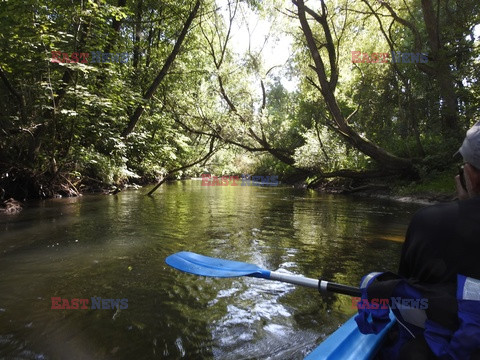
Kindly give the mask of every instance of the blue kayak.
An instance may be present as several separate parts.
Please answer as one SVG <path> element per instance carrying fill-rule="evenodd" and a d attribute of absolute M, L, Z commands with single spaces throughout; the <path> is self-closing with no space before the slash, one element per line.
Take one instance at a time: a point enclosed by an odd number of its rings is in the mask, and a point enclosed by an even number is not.
<path fill-rule="evenodd" d="M 373 334 L 365 335 L 359 332 L 354 316 L 347 321 L 326 339 L 305 358 L 305 360 L 323 360 L 350 359 L 354 360 L 369 359 L 373 358 L 380 348 L 388 331 L 394 324 L 396 320 L 392 312 L 390 312 L 390 323 L 378 334 Z"/>

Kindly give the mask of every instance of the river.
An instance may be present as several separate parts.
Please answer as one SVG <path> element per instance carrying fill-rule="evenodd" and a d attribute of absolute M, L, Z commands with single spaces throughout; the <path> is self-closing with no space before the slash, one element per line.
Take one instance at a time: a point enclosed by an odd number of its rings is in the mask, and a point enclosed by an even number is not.
<path fill-rule="evenodd" d="M 420 205 L 358 197 L 320 194 L 314 191 L 284 187 L 232 186 L 204 187 L 200 181 L 191 180 L 164 184 L 151 197 L 145 196 L 149 188 L 130 190 L 112 196 L 97 195 L 33 202 L 17 216 L 0 216 L 0 358 L 39 359 L 301 359 L 324 338 L 355 312 L 350 296 L 321 294 L 313 290 L 276 282 L 246 277 L 227 279 L 204 278 L 182 273 L 167 266 L 163 260 L 170 254 L 185 250 L 210 256 L 253 263 L 265 268 L 357 286 L 362 276 L 373 271 L 396 270 L 403 238 L 410 218 Z M 52 309 L 53 297 L 65 299 L 127 299 L 128 307 L 113 309 Z"/>

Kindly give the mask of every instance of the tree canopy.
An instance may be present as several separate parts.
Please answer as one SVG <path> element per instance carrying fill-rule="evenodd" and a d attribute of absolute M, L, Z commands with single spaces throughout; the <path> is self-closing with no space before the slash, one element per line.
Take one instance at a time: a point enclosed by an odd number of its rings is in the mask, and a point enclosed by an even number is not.
<path fill-rule="evenodd" d="M 0 135 L 0 186 L 8 195 L 24 198 L 52 196 L 56 193 L 67 195 L 91 186 L 198 175 L 205 172 L 276 174 L 286 180 L 310 179 L 317 182 L 330 177 L 362 178 L 390 176 L 417 178 L 426 172 L 448 168 L 467 128 L 480 119 L 479 57 L 480 9 L 479 1 L 387 0 L 291 1 L 218 1 L 84 0 L 77 2 L 58 0 L 10 0 L 0 2 Z M 289 40 L 291 55 L 285 63 L 271 65 L 267 48 Z M 267 34 L 255 32 L 255 20 L 270 24 Z M 241 49 L 236 41 L 242 32 L 249 35 L 249 46 Z M 296 88 L 285 86 L 292 78 Z"/>

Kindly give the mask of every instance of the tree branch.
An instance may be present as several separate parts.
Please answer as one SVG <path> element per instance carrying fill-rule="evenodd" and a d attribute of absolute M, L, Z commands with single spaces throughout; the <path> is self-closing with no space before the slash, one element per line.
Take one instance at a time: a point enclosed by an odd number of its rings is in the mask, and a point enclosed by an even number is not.
<path fill-rule="evenodd" d="M 320 90 L 331 115 L 336 124 L 338 132 L 347 142 L 366 155 L 369 156 L 384 167 L 400 169 L 411 168 L 412 164 L 410 160 L 398 157 L 384 150 L 368 140 L 363 138 L 354 130 L 347 123 L 336 100 L 334 93 L 327 78 L 324 64 L 313 36 L 312 31 L 306 17 L 306 8 L 303 0 L 292 0 L 297 6 L 299 19 L 307 44 L 315 65 L 315 70 L 320 86 Z M 325 6 L 323 0 L 321 6 Z M 326 15 L 326 9 L 322 12 Z"/>
<path fill-rule="evenodd" d="M 151 190 L 149 191 L 147 195 L 150 196 L 170 177 L 175 173 L 186 169 L 196 165 L 204 161 L 208 160 L 218 149 L 215 149 L 214 146 L 215 137 L 211 137 L 210 142 L 210 146 L 209 150 L 207 154 L 201 158 L 197 160 L 192 163 L 176 168 L 168 172 L 164 178 Z"/>
<path fill-rule="evenodd" d="M 197 13 L 200 6 L 200 0 L 197 0 L 183 27 L 183 28 L 171 52 L 167 58 L 162 68 L 143 97 L 144 100 L 150 100 L 158 87 L 163 80 L 167 74 L 170 67 L 173 63 L 180 50 L 181 47 L 189 29 Z M 145 109 L 143 105 L 138 105 L 134 113 L 130 118 L 129 122 L 127 126 L 122 133 L 122 137 L 126 137 L 131 133 L 139 120 Z"/>
<path fill-rule="evenodd" d="M 0 64 L 0 77 L 7 88 L 10 92 L 17 100 L 20 112 L 21 115 L 23 120 L 25 119 L 25 105 L 23 96 L 15 89 L 8 79 L 3 69 Z"/>

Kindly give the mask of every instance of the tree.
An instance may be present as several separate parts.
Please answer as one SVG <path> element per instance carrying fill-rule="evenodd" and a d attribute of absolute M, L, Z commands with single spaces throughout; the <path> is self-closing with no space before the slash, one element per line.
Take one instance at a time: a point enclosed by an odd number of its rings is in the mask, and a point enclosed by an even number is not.
<path fill-rule="evenodd" d="M 143 101 L 149 101 L 167 74 L 168 71 L 179 52 L 186 35 L 200 7 L 200 0 L 197 0 L 191 12 L 186 20 L 181 32 L 180 33 L 171 52 L 165 61 L 163 66 L 143 96 Z M 135 111 L 130 117 L 128 125 L 122 133 L 122 136 L 125 137 L 131 133 L 145 109 L 143 105 L 141 104 L 137 106 Z M 138 49 L 136 53 L 138 57 Z M 141 4 L 140 0 L 139 4 Z"/>
<path fill-rule="evenodd" d="M 459 119 L 458 97 L 455 78 L 453 69 L 460 64 L 455 62 L 455 54 L 460 55 L 460 60 L 464 52 L 469 51 L 469 46 L 462 39 L 473 24 L 468 20 L 465 24 L 464 19 L 470 19 L 472 14 L 478 14 L 480 9 L 478 3 L 472 2 L 437 2 L 436 7 L 432 0 L 421 0 L 421 9 L 423 17 L 423 29 L 427 35 L 426 42 L 422 37 L 422 32 L 415 23 L 399 16 L 388 1 L 379 1 L 382 7 L 386 8 L 394 20 L 410 30 L 414 38 L 414 45 L 416 53 L 424 51 L 424 43 L 429 50 L 428 54 L 430 62 L 428 64 L 422 63 L 415 64 L 420 70 L 435 80 L 439 90 L 442 119 L 442 129 L 446 139 L 452 135 L 458 140 L 462 128 Z M 458 21 L 459 17 L 463 20 Z"/>
<path fill-rule="evenodd" d="M 321 14 L 317 13 L 305 6 L 303 0 L 293 1 L 298 10 L 298 16 L 307 45 L 314 63 L 311 67 L 314 71 L 316 75 L 320 85 L 317 85 L 312 79 L 308 79 L 318 90 L 321 94 L 328 108 L 333 121 L 332 128 L 342 136 L 344 140 L 356 148 L 376 161 L 379 165 L 385 169 L 400 170 L 411 170 L 412 166 L 412 162 L 408 159 L 398 157 L 388 152 L 360 136 L 349 124 L 350 121 L 357 111 L 352 112 L 348 117 L 344 116 L 339 106 L 334 93 L 338 80 L 338 61 L 334 42 L 327 15 L 327 6 L 323 0 L 321 2 Z M 328 78 L 326 67 L 321 55 L 316 41 L 306 17 L 306 13 L 312 16 L 314 20 L 320 24 L 323 30 L 324 36 L 325 46 L 327 49 L 330 75 Z"/>
<path fill-rule="evenodd" d="M 64 2 L 48 1 L 39 7 L 36 0 L 14 1 L 0 3 L 0 12 L 9 14 L 8 21 L 2 21 L 0 43 L 11 50 L 0 55 L 0 111 L 2 128 L 0 142 L 0 185 L 6 188 L 8 196 L 18 192 L 20 197 L 49 196 L 60 189 L 59 184 L 67 182 L 72 189 L 98 180 L 107 184 L 141 176 L 152 177 L 159 173 L 184 166 L 205 155 L 202 151 L 210 147 L 210 140 L 181 134 L 169 114 L 159 114 L 166 107 L 160 100 L 176 88 L 189 87 L 203 75 L 200 70 L 194 77 L 195 67 L 201 63 L 198 36 L 191 26 L 200 10 L 200 0 L 192 7 L 191 2 L 159 2 L 147 0 L 86 1 L 73 5 Z M 72 53 L 99 51 L 136 54 L 136 60 L 125 63 L 95 63 L 70 61 Z M 67 56 L 60 62 L 51 62 L 52 51 L 59 51 Z M 134 128 L 136 133 L 125 140 L 121 134 L 132 133 Z M 142 126 L 138 124 L 139 115 L 144 112 Z M 182 53 L 187 55 L 185 59 L 177 60 Z M 24 180 L 11 184 L 15 178 Z"/>
<path fill-rule="evenodd" d="M 293 166 L 294 162 L 292 149 L 282 143 L 283 135 L 279 128 L 285 127 L 285 116 L 281 122 L 274 121 L 269 112 L 268 89 L 265 80 L 269 74 L 269 70 L 265 71 L 261 68 L 261 60 L 258 55 L 248 53 L 241 64 L 237 64 L 230 51 L 229 46 L 232 28 L 240 7 L 240 2 L 229 3 L 227 24 L 223 25 L 223 17 L 217 12 L 212 12 L 211 16 L 202 19 L 201 28 L 203 37 L 207 44 L 207 53 L 212 62 L 211 76 L 209 80 L 213 80 L 217 84 L 207 81 L 191 96 L 184 96 L 184 100 L 190 98 L 194 101 L 185 103 L 183 108 L 177 101 L 170 107 L 170 111 L 176 113 L 175 119 L 187 132 L 215 137 L 225 143 L 237 146 L 250 152 L 259 153 L 268 153 L 285 164 Z M 259 88 L 258 95 L 251 85 L 252 81 L 256 82 Z M 212 92 L 218 93 L 219 98 L 215 99 L 210 96 Z"/>

